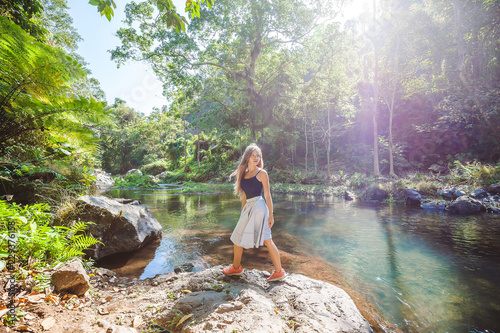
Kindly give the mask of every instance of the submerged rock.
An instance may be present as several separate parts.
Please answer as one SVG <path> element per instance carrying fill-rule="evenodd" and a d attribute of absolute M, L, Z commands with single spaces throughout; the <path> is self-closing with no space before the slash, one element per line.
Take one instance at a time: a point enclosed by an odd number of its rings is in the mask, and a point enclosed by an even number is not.
<path fill-rule="evenodd" d="M 153 240 L 161 237 L 162 227 L 153 215 L 146 207 L 133 202 L 130 204 L 124 204 L 112 199 L 103 196 L 95 197 L 86 195 L 81 197 L 77 201 L 77 205 L 79 213 L 77 218 L 82 221 L 90 221 L 95 223 L 89 226 L 89 231 L 93 236 L 105 245 L 99 244 L 92 247 L 88 250 L 89 255 L 97 260 L 115 253 L 130 252 L 136 250 Z"/>
<path fill-rule="evenodd" d="M 441 202 L 427 202 L 421 204 L 420 207 L 425 210 L 441 211 L 445 210 L 446 207 L 445 203 Z"/>

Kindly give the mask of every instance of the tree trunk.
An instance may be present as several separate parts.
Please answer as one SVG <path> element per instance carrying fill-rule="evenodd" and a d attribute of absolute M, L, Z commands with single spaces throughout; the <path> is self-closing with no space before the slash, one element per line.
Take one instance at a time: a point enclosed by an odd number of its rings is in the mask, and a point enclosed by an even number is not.
<path fill-rule="evenodd" d="M 317 167 L 318 161 L 318 153 L 316 145 L 316 141 L 313 136 L 313 156 L 314 168 L 316 175 L 318 172 L 318 165 Z"/>
<path fill-rule="evenodd" d="M 308 165 L 307 167 L 308 161 L 308 144 L 307 125 L 307 106 L 306 106 L 304 114 L 304 125 L 305 143 L 305 172 L 307 176 L 308 170 Z"/>
<path fill-rule="evenodd" d="M 200 169 L 200 146 L 199 123 L 199 108 L 197 108 L 197 138 L 198 136 L 197 145 L 197 157 L 198 169 Z"/>
<path fill-rule="evenodd" d="M 396 93 L 399 80 L 399 64 L 398 60 L 399 50 L 399 44 L 400 42 L 399 37 L 399 33 L 396 37 L 395 63 L 395 73 L 393 89 L 392 93 L 391 104 L 389 109 L 390 113 L 389 122 L 389 153 L 390 171 L 389 173 L 390 177 L 396 178 L 397 176 L 394 171 L 393 145 L 393 136 L 392 132 L 393 122 L 393 116 L 395 100 Z"/>
<path fill-rule="evenodd" d="M 465 74 L 465 52 L 464 35 L 462 31 L 462 23 L 461 10 L 456 0 L 453 0 L 452 4 L 454 13 L 455 23 L 455 31 L 457 47 L 457 68 L 458 76 L 465 87 L 468 91 L 472 91 L 471 90 L 470 86 Z"/>
<path fill-rule="evenodd" d="M 330 100 L 328 97 L 327 108 L 327 116 L 328 126 L 326 134 L 327 142 L 327 173 L 329 179 L 331 176 L 330 154 L 331 148 L 331 129 L 330 108 Z M 329 74 L 329 92 L 331 91 L 331 87 L 330 82 L 331 84 L 330 77 L 330 72 Z"/>
<path fill-rule="evenodd" d="M 374 153 L 374 157 L 373 161 L 374 165 L 374 169 L 373 173 L 374 177 L 380 177 L 379 161 L 378 152 L 378 130 L 377 125 L 378 103 L 378 99 L 379 95 L 378 88 L 378 47 L 376 39 L 377 35 L 376 33 L 372 41 L 374 49 L 374 77 L 373 81 L 374 94 L 372 114 L 373 124 L 373 135 L 374 143 L 373 141 Z M 373 1 L 374 13 L 374 28 L 377 29 L 376 12 L 376 0 Z"/>

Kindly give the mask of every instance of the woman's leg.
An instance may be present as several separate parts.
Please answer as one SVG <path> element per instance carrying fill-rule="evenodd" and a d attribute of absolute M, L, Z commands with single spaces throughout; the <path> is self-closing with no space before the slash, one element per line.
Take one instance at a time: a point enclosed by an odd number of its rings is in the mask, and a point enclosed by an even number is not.
<path fill-rule="evenodd" d="M 234 246 L 234 254 L 233 265 L 234 269 L 238 269 L 240 267 L 241 263 L 242 256 L 243 252 L 243 247 L 242 247 L 235 245 Z"/>
<path fill-rule="evenodd" d="M 267 247 L 274 265 L 276 273 L 282 272 L 281 271 L 281 264 L 279 251 L 276 246 L 272 240 L 273 239 L 269 239 L 264 241 L 264 245 Z"/>

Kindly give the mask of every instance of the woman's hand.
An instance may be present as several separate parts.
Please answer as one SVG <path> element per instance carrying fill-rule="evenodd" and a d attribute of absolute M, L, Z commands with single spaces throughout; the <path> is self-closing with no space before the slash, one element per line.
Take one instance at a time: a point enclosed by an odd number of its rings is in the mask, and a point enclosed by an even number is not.
<path fill-rule="evenodd" d="M 269 217 L 268 224 L 269 228 L 273 228 L 272 227 L 274 224 L 274 214 L 271 214 Z"/>

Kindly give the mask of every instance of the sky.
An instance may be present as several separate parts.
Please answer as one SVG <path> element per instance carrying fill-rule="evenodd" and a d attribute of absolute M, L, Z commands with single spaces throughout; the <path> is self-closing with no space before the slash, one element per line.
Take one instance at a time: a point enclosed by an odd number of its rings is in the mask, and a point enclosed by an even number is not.
<path fill-rule="evenodd" d="M 151 113 L 153 107 L 161 107 L 168 104 L 167 100 L 162 94 L 162 84 L 156 77 L 153 71 L 146 63 L 134 62 L 128 62 L 119 68 L 115 62 L 111 60 L 111 55 L 108 51 L 113 49 L 120 45 L 120 41 L 116 34 L 117 29 L 126 26 L 121 22 L 125 17 L 124 11 L 125 5 L 130 0 L 115 0 L 117 7 L 114 11 L 114 17 L 109 21 L 97 11 L 97 7 L 91 5 L 85 0 L 71 0 L 67 2 L 70 7 L 69 13 L 73 19 L 73 25 L 83 39 L 79 44 L 77 51 L 87 62 L 86 67 L 92 71 L 92 76 L 98 80 L 109 104 L 113 104 L 116 97 L 126 101 L 126 105 L 146 115 Z M 179 12 L 183 15 L 182 1 L 174 0 Z"/>

